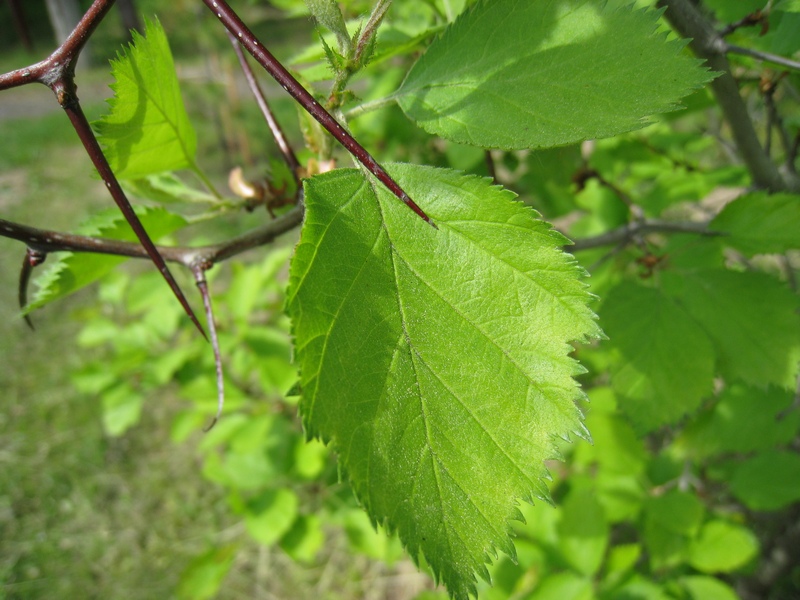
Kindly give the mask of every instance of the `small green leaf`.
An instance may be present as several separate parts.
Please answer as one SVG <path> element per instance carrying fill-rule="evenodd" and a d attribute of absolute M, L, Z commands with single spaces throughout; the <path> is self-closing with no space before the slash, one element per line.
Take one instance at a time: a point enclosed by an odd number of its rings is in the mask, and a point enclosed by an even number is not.
<path fill-rule="evenodd" d="M 297 517 L 290 530 L 281 538 L 280 546 L 292 559 L 302 562 L 312 562 L 323 545 L 325 538 L 320 517 L 315 514 Z"/>
<path fill-rule="evenodd" d="M 144 36 L 133 30 L 133 42 L 127 51 L 111 61 L 115 83 L 111 85 L 116 95 L 109 101 L 111 112 L 94 124 L 106 156 L 117 177 L 121 179 L 136 179 L 155 173 L 186 168 L 195 169 L 196 135 L 189 121 L 182 99 L 172 57 L 165 32 L 158 21 L 147 21 Z"/>
<path fill-rule="evenodd" d="M 110 436 L 115 437 L 120 435 L 139 422 L 144 401 L 144 397 L 127 383 L 122 383 L 109 390 L 105 390 L 102 395 L 102 402 L 103 406 L 102 417 L 104 431 Z"/>
<path fill-rule="evenodd" d="M 789 194 L 770 194 L 766 192 L 758 192 L 742 196 L 724 207 L 720 214 L 710 223 L 710 229 L 729 234 L 721 239 L 722 244 L 732 247 L 749 256 L 761 253 L 782 253 L 788 250 L 800 248 L 800 196 Z"/>
<path fill-rule="evenodd" d="M 254 539 L 265 545 L 272 545 L 289 532 L 297 517 L 299 501 L 297 495 L 290 489 L 268 490 L 258 497 L 248 502 L 245 517 L 245 523 L 247 530 Z"/>
<path fill-rule="evenodd" d="M 572 378 L 581 368 L 568 355 L 570 341 L 599 335 L 580 268 L 560 248 L 566 241 L 508 192 L 486 180 L 442 169 L 396 165 L 388 170 L 437 224 L 437 230 L 419 218 L 382 187 L 376 187 L 357 170 L 338 170 L 306 181 L 306 219 L 291 268 L 288 301 L 302 383 L 301 413 L 308 433 L 332 442 L 359 498 L 373 519 L 397 531 L 413 558 L 423 556 L 457 599 L 475 590 L 475 571 L 486 577 L 485 563 L 497 549 L 513 555 L 508 520 L 519 517 L 518 500 L 546 496 L 544 460 L 556 455 L 553 438 L 583 431 L 575 401 L 581 394 Z"/>
<path fill-rule="evenodd" d="M 528 596 L 529 600 L 562 600 L 566 599 L 575 600 L 592 600 L 596 597 L 594 593 L 592 580 L 571 572 L 563 572 L 550 575 L 543 579 L 542 583 L 532 595 Z"/>
<path fill-rule="evenodd" d="M 695 320 L 659 289 L 648 288 L 626 281 L 612 289 L 607 295 L 601 308 L 600 315 L 612 346 L 618 351 L 619 357 L 612 366 L 612 385 L 619 395 L 620 407 L 641 430 L 647 431 L 675 421 L 698 407 L 702 398 L 712 391 L 715 356 L 711 342 Z"/>
<path fill-rule="evenodd" d="M 679 582 L 689 593 L 691 600 L 738 600 L 740 598 L 732 588 L 723 582 L 712 577 L 704 576 L 688 576 L 680 578 Z"/>
<path fill-rule="evenodd" d="M 630 7 L 615 9 L 598 0 L 484 0 L 464 12 L 415 64 L 395 96 L 405 113 L 426 131 L 457 142 L 508 149 L 549 147 L 609 136 L 644 127 L 653 115 L 677 109 L 679 99 L 711 79 L 709 72 L 697 66 L 699 62 L 681 53 L 683 44 L 655 33 L 659 12 L 638 10 Z"/>
<path fill-rule="evenodd" d="M 706 523 L 702 528 L 698 537 L 694 539 L 691 545 L 689 555 L 689 564 L 704 573 L 731 572 L 743 566 L 758 555 L 759 547 L 758 540 L 750 530 L 744 527 L 720 520 L 716 520 Z"/>
<path fill-rule="evenodd" d="M 193 560 L 182 574 L 176 591 L 178 598 L 188 600 L 208 600 L 216 596 L 224 580 L 232 565 L 236 555 L 236 547 L 228 545 L 220 548 L 214 548 Z"/>
<path fill-rule="evenodd" d="M 350 39 L 344 19 L 336 0 L 305 0 L 309 10 L 313 17 L 323 26 L 335 34 L 339 43 L 339 49 L 343 54 L 349 50 Z"/>
<path fill-rule="evenodd" d="M 25 307 L 24 312 L 28 313 L 53 301 L 64 297 L 96 281 L 108 273 L 115 267 L 129 259 L 122 257 L 88 253 L 68 253 L 61 253 L 55 258 L 48 261 L 48 265 L 36 281 L 38 288 L 31 302 Z M 76 234 L 95 236 L 128 241 L 136 241 L 136 237 L 123 216 L 116 209 L 109 209 L 94 215 L 77 228 Z M 184 218 L 159 208 L 148 208 L 136 207 L 135 211 L 153 241 L 157 241 L 161 238 L 184 227 L 187 223 Z"/>
<path fill-rule="evenodd" d="M 778 510 L 800 499 L 800 456 L 786 451 L 770 450 L 762 453 L 742 463 L 736 470 L 730 482 L 731 490 L 744 504 L 753 510 L 765 511 Z"/>

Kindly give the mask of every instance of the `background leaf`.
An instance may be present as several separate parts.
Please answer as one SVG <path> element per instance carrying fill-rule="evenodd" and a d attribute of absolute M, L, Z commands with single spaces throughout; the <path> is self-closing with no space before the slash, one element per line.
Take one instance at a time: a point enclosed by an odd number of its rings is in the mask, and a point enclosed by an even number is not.
<path fill-rule="evenodd" d="M 758 555 L 759 545 L 755 535 L 748 529 L 739 525 L 720 520 L 715 520 L 704 524 L 697 538 L 694 539 L 690 549 L 689 562 L 693 567 L 705 573 L 724 572 L 729 572 L 741 567 Z"/>
<path fill-rule="evenodd" d="M 722 243 L 738 250 L 749 256 L 761 253 L 782 253 L 787 250 L 800 248 L 800 196 L 791 194 L 770 194 L 766 192 L 758 192 L 742 196 L 725 206 L 710 225 L 711 229 L 724 232 L 730 235 L 720 239 Z"/>
<path fill-rule="evenodd" d="M 692 317 L 659 289 L 648 288 L 626 281 L 609 291 L 599 312 L 612 347 L 619 352 L 620 358 L 612 367 L 612 385 L 619 395 L 620 406 L 640 430 L 646 431 L 674 421 L 699 406 L 702 397 L 712 391 L 715 355 L 711 341 Z"/>
<path fill-rule="evenodd" d="M 631 7 L 615 9 L 595 0 L 496 0 L 480 2 L 462 14 L 415 64 L 395 96 L 405 113 L 426 131 L 454 141 L 485 147 L 512 149 L 550 147 L 590 139 L 606 137 L 645 126 L 652 115 L 677 109 L 677 100 L 711 79 L 710 73 L 698 67 L 698 61 L 681 53 L 682 44 L 655 34 L 658 12 L 635 10 Z"/>
<path fill-rule="evenodd" d="M 513 555 L 507 521 L 518 517 L 517 500 L 547 496 L 542 460 L 556 455 L 552 437 L 583 431 L 575 401 L 581 394 L 572 378 L 581 369 L 569 356 L 569 341 L 599 335 L 578 266 L 559 247 L 566 241 L 506 191 L 486 180 L 440 169 L 396 165 L 389 170 L 438 225 L 438 231 L 420 219 L 382 187 L 375 187 L 357 170 L 338 170 L 306 181 L 307 215 L 291 269 L 288 299 L 303 392 L 301 411 L 308 434 L 332 442 L 361 502 L 374 520 L 397 530 L 412 557 L 423 556 L 457 599 L 474 592 L 475 571 L 486 577 L 485 563 L 497 549 Z"/>
<path fill-rule="evenodd" d="M 118 55 L 117 59 L 111 61 L 115 82 L 111 86 L 116 95 L 109 101 L 111 112 L 94 124 L 106 156 L 117 177 L 121 179 L 135 179 L 160 172 L 185 168 L 195 169 L 196 135 L 189 121 L 181 96 L 172 56 L 164 30 L 158 21 L 147 21 L 144 36 L 132 30 L 133 41 L 127 52 Z"/>
<path fill-rule="evenodd" d="M 697 322 L 713 342 L 717 355 L 717 365 L 721 374 L 732 381 L 738 379 L 754 385 L 774 384 L 789 389 L 795 389 L 797 368 L 800 357 L 800 316 L 797 312 L 799 299 L 783 284 L 773 277 L 760 272 L 739 272 L 723 269 L 698 269 L 683 273 L 680 281 L 671 280 L 672 273 L 665 273 L 665 280 L 673 289 L 676 299 Z"/>
<path fill-rule="evenodd" d="M 733 493 L 751 509 L 765 511 L 776 510 L 800 500 L 800 456 L 793 452 L 770 450 L 757 455 L 738 466 L 730 482 Z"/>

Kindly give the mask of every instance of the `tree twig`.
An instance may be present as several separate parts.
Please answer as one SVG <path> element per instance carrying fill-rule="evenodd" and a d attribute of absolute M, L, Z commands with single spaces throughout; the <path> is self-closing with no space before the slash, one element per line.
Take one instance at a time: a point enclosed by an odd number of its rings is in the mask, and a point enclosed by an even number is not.
<path fill-rule="evenodd" d="M 784 178 L 764 150 L 759 141 L 749 114 L 739 92 L 738 86 L 731 72 L 726 55 L 729 46 L 714 29 L 708 21 L 689 0 L 658 0 L 658 6 L 667 8 L 665 15 L 677 32 L 683 37 L 692 38 L 690 46 L 698 56 L 705 59 L 711 69 L 719 74 L 710 84 L 730 128 L 738 149 L 756 185 L 773 191 L 792 190 L 800 190 L 800 180 L 790 175 Z"/>
<path fill-rule="evenodd" d="M 726 48 L 727 52 L 749 56 L 765 62 L 769 62 L 775 64 L 795 70 L 800 70 L 800 62 L 781 56 L 753 49 L 738 46 L 726 43 Z"/>
<path fill-rule="evenodd" d="M 708 229 L 709 222 L 673 222 L 658 220 L 635 220 L 630 223 L 596 236 L 578 239 L 571 245 L 565 248 L 572 253 L 605 246 L 623 244 L 633 240 L 637 237 L 652 233 L 687 233 L 705 236 L 717 236 L 724 235 L 724 233 Z"/>
<path fill-rule="evenodd" d="M 293 174 L 296 184 L 300 185 L 300 164 L 280 125 L 277 121 L 255 76 L 237 39 L 229 30 L 228 35 L 248 84 L 278 146 L 286 163 Z"/>
<path fill-rule="evenodd" d="M 304 207 L 300 204 L 284 214 L 256 229 L 222 243 L 197 247 L 157 246 L 158 251 L 166 261 L 180 264 L 191 269 L 200 264 L 215 264 L 233 257 L 246 251 L 272 242 L 279 236 L 298 226 L 302 221 Z M 26 244 L 30 248 L 43 254 L 54 252 L 96 253 L 134 258 L 149 258 L 146 250 L 137 242 L 128 242 L 106 238 L 85 236 L 35 228 L 6 220 L 0 218 L 0 236 L 18 240 Z"/>
<path fill-rule="evenodd" d="M 0 90 L 16 87 L 36 82 L 46 85 L 53 91 L 59 104 L 63 108 L 93 164 L 103 180 L 112 197 L 136 235 L 148 256 L 155 265 L 198 330 L 205 338 L 205 332 L 184 295 L 130 204 L 108 163 L 79 103 L 75 81 L 75 67 L 81 51 L 92 34 L 113 5 L 115 0 L 95 0 L 68 37 L 47 59 L 29 67 L 0 75 Z"/>

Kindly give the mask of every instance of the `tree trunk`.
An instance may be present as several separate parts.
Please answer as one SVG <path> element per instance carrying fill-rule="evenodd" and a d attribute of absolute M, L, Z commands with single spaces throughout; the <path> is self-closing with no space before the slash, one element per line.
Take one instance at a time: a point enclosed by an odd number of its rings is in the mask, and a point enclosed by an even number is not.
<path fill-rule="evenodd" d="M 33 45 L 24 17 L 24 13 L 19 0 L 8 0 L 12 14 L 15 29 L 21 40 L 25 49 L 29 52 L 33 52 Z"/>
<path fill-rule="evenodd" d="M 136 9 L 134 0 L 117 0 L 116 5 L 119 11 L 120 17 L 124 27 L 129 37 L 131 30 L 142 32 L 142 27 L 140 19 Z"/>
<path fill-rule="evenodd" d="M 78 0 L 46 0 L 46 5 L 51 24 L 52 25 L 57 43 L 60 44 L 67 38 L 83 15 Z M 80 64 L 88 67 L 89 61 L 88 43 L 81 53 L 81 57 Z"/>

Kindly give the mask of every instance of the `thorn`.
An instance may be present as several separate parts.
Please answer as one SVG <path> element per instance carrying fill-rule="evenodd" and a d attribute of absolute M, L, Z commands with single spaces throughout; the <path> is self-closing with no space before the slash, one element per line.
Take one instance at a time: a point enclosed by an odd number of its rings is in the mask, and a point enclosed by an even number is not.
<path fill-rule="evenodd" d="M 203 429 L 204 433 L 210 431 L 220 419 L 224 404 L 224 381 L 221 354 L 219 346 L 210 294 L 205 276 L 205 271 L 212 265 L 208 264 L 201 264 L 193 267 L 194 274 L 197 286 L 202 296 L 214 355 L 215 363 L 218 402 L 216 415 L 207 427 Z"/>
<path fill-rule="evenodd" d="M 20 309 L 24 310 L 27 305 L 27 288 L 33 268 L 43 263 L 46 258 L 46 254 L 37 250 L 27 247 L 20 273 L 18 292 L 18 300 Z M 31 330 L 36 331 L 29 314 L 24 314 L 23 318 Z"/>

